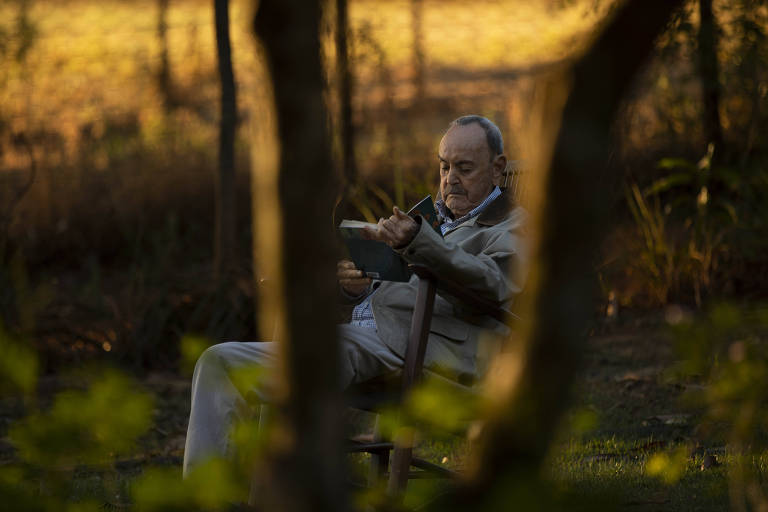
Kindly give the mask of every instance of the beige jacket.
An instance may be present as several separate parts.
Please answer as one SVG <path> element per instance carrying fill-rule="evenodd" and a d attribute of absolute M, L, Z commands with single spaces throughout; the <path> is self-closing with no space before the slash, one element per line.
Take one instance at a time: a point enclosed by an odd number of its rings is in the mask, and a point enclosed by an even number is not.
<path fill-rule="evenodd" d="M 521 291 L 526 277 L 528 264 L 528 248 L 526 234 L 527 213 L 520 207 L 511 203 L 505 191 L 477 216 L 470 219 L 440 237 L 430 226 L 422 223 L 419 231 L 410 244 L 398 251 L 408 262 L 428 265 L 438 273 L 490 299 L 509 303 Z M 475 313 L 452 297 L 441 295 L 438 290 L 425 359 L 425 367 L 463 383 L 470 383 L 478 374 L 476 359 L 479 336 L 487 329 L 504 335 L 509 328 L 489 317 Z M 419 279 L 414 275 L 408 283 L 382 282 L 371 298 L 371 305 L 380 338 L 395 352 L 404 357 Z"/>

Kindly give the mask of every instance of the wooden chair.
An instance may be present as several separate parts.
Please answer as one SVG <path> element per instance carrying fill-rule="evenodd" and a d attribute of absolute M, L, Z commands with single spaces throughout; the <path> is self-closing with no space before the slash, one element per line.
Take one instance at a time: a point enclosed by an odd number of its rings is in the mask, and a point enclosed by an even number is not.
<path fill-rule="evenodd" d="M 505 308 L 500 303 L 484 298 L 454 282 L 439 276 L 425 265 L 408 265 L 419 278 L 418 290 L 410 330 L 406 355 L 399 388 L 393 392 L 366 393 L 364 388 L 351 395 L 350 406 L 375 412 L 380 404 L 401 400 L 421 378 L 433 311 L 435 296 L 438 289 L 443 293 L 449 294 L 483 314 L 490 316 L 508 325 L 519 318 Z M 352 442 L 349 448 L 349 452 L 362 452 L 371 454 L 371 466 L 369 472 L 369 484 L 373 484 L 379 478 L 388 477 L 387 492 L 393 496 L 400 496 L 404 493 L 409 478 L 422 478 L 426 476 L 441 477 L 457 476 L 455 472 L 424 460 L 413 457 L 412 446 L 396 444 L 389 440 L 379 438 L 376 431 L 372 442 Z M 418 470 L 411 473 L 412 466 Z"/>

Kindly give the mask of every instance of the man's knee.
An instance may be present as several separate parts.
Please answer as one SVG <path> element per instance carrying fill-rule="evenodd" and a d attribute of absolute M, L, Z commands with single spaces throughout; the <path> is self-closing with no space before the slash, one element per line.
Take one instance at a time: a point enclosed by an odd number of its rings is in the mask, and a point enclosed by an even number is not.
<path fill-rule="evenodd" d="M 208 366 L 221 364 L 220 343 L 209 347 L 203 351 L 197 360 L 196 366 L 200 367 L 204 367 Z"/>
<path fill-rule="evenodd" d="M 274 348 L 274 343 L 257 343 L 225 342 L 210 347 L 201 354 L 196 364 L 193 382 L 203 381 L 208 382 L 227 382 L 227 386 L 232 385 L 241 395 L 246 396 L 255 391 L 263 395 L 272 387 L 271 374 L 273 370 Z"/>
<path fill-rule="evenodd" d="M 197 374 L 214 370 L 224 370 L 227 366 L 226 362 L 228 353 L 229 355 L 232 351 L 234 345 L 238 344 L 235 342 L 227 342 L 211 346 L 204 350 L 197 360 L 195 367 L 195 374 Z"/>

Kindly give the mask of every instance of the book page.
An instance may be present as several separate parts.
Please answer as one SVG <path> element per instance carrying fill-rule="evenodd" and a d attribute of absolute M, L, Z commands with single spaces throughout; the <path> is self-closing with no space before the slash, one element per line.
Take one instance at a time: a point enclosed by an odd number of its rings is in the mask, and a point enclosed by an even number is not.
<path fill-rule="evenodd" d="M 354 220 L 349 220 L 345 219 L 340 223 L 339 228 L 344 228 L 361 229 L 365 227 L 368 227 L 375 230 L 378 230 L 378 226 L 377 224 L 360 221 Z"/>

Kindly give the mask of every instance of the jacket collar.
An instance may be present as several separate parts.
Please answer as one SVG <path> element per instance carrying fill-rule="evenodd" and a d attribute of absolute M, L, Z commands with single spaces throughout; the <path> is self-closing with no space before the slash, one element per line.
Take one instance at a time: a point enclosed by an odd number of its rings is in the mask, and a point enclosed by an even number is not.
<path fill-rule="evenodd" d="M 516 205 L 507 188 L 502 188 L 502 193 L 485 208 L 476 218 L 476 223 L 481 225 L 490 226 L 496 225 L 503 221 L 514 208 Z"/>

